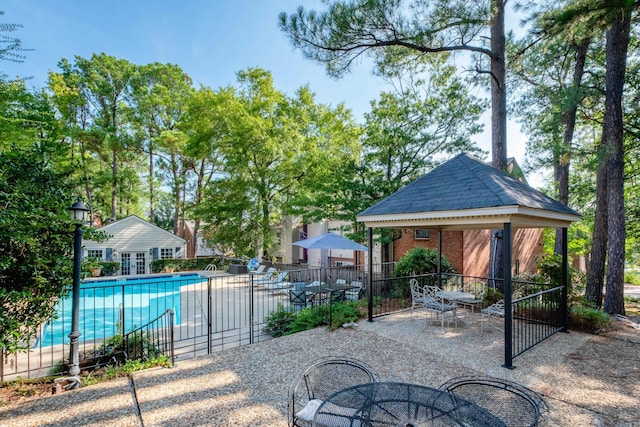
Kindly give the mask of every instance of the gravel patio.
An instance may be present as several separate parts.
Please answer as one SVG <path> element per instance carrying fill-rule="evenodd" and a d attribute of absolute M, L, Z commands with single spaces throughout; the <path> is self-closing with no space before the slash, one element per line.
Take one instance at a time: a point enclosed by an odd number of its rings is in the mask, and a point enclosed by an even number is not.
<path fill-rule="evenodd" d="M 550 408 L 542 426 L 640 426 L 640 359 L 638 349 L 640 330 L 621 325 L 615 330 L 599 336 L 575 332 L 557 334 L 514 360 L 515 370 L 502 369 L 503 353 L 501 332 L 491 328 L 481 336 L 477 323 L 458 328 L 449 327 L 442 331 L 438 324 L 425 326 L 424 316 L 414 316 L 413 321 L 407 312 L 379 318 L 371 323 L 363 320 L 355 327 L 341 329 L 331 332 L 321 328 L 249 346 L 233 348 L 208 356 L 180 362 L 172 369 L 161 368 L 135 373 L 131 379 L 120 379 L 45 398 L 34 399 L 18 406 L 0 408 L 0 426 L 287 426 L 286 406 L 287 390 L 297 373 L 318 357 L 346 355 L 366 361 L 378 371 L 381 380 L 412 382 L 436 387 L 451 378 L 463 375 L 483 374 L 511 380 L 532 388 L 544 396 Z"/>

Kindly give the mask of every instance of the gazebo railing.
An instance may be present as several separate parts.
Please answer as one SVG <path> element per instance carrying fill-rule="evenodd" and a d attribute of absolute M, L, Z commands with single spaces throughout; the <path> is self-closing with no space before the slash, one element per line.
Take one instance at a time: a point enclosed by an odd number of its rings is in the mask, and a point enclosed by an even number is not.
<path fill-rule="evenodd" d="M 513 280 L 511 284 L 512 292 L 512 319 L 509 339 L 505 340 L 505 352 L 512 359 L 521 354 L 558 332 L 566 329 L 566 305 L 564 287 L 550 284 Z M 409 279 L 416 278 L 421 286 L 429 285 L 438 286 L 447 290 L 462 290 L 476 294 L 486 291 L 493 283 L 501 292 L 503 280 L 453 274 L 443 274 L 440 278 L 437 273 L 400 277 L 375 278 L 372 282 L 373 317 L 383 316 L 411 308 L 411 296 L 409 286 Z"/>

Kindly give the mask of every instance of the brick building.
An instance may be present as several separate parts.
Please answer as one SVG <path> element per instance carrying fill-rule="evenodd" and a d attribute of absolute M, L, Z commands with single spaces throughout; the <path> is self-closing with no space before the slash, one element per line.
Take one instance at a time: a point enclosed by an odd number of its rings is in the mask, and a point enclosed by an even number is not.
<path fill-rule="evenodd" d="M 452 159 L 362 212 L 356 218 L 369 229 L 382 228 L 401 230 L 400 236 L 394 241 L 392 259 L 398 260 L 413 247 L 439 248 L 438 235 L 442 233 L 442 252 L 453 265 L 457 273 L 470 276 L 493 276 L 489 271 L 490 252 L 495 241 L 492 230 L 503 234 L 510 250 L 505 259 L 507 263 L 511 261 L 511 272 L 535 271 L 535 259 L 542 254 L 542 228 L 567 228 L 570 223 L 581 219 L 578 213 L 527 185 L 520 175 L 519 180 L 464 153 Z"/>
<path fill-rule="evenodd" d="M 490 245 L 491 245 L 490 230 L 457 230 L 453 231 L 442 231 L 442 254 L 453 266 L 457 273 L 469 276 L 487 277 L 489 273 Z M 512 264 L 514 273 L 527 272 L 536 272 L 536 258 L 542 257 L 542 229 L 518 229 L 514 231 L 513 240 Z M 393 248 L 393 261 L 398 261 L 409 251 L 415 247 L 426 248 L 438 250 L 438 230 L 421 229 L 402 229 L 400 238 L 394 241 Z"/>

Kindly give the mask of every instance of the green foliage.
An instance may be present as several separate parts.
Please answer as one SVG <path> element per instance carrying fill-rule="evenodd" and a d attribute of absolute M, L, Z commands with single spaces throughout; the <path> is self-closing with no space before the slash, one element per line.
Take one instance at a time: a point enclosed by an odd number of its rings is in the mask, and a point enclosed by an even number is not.
<path fill-rule="evenodd" d="M 0 34 L 0 60 L 22 63 L 26 57 L 21 52 L 28 50 L 22 47 L 22 42 L 19 38 L 4 34 Z M 23 25 L 3 22 L 0 25 L 0 33 L 11 33 L 23 27 Z M 4 16 L 5 12 L 0 10 L 0 16 Z"/>
<path fill-rule="evenodd" d="M 578 304 L 570 305 L 569 312 L 569 322 L 570 328 L 591 333 L 598 333 L 601 331 L 606 329 L 611 323 L 611 317 L 606 313 L 589 305 Z"/>
<path fill-rule="evenodd" d="M 118 270 L 120 267 L 120 262 L 114 261 L 101 261 L 100 264 L 102 268 L 102 274 L 106 276 L 110 276 L 115 274 Z"/>
<path fill-rule="evenodd" d="M 277 337 L 307 330 L 326 325 L 332 330 L 340 327 L 345 323 L 357 321 L 362 314 L 362 302 L 358 301 L 347 301 L 339 303 L 325 304 L 314 307 L 307 307 L 299 311 L 290 311 L 284 308 L 283 304 L 279 304 L 277 309 L 265 318 L 265 323 L 264 332 L 274 337 Z M 331 308 L 332 323 L 329 325 L 329 309 Z"/>
<path fill-rule="evenodd" d="M 486 289 L 482 299 L 482 306 L 487 307 L 492 305 L 500 300 L 504 298 L 504 294 L 495 288 L 490 288 L 490 287 Z"/>
<path fill-rule="evenodd" d="M 416 275 L 420 276 L 438 272 L 438 255 L 437 251 L 426 248 L 413 248 L 408 252 L 398 261 L 392 274 L 392 277 L 402 278 Z M 392 296 L 396 298 L 407 298 L 411 296 L 409 280 L 407 279 L 393 280 Z M 449 262 L 444 255 L 442 256 L 441 269 L 442 273 L 454 273 L 453 267 Z M 422 283 L 423 286 L 427 283 Z"/>
<path fill-rule="evenodd" d="M 0 236 L 0 345 L 11 352 L 26 347 L 39 326 L 55 314 L 55 302 L 70 289 L 72 264 L 71 260 L 74 226 L 69 217 L 68 209 L 73 200 L 65 173 L 56 173 L 47 160 L 47 156 L 38 149 L 13 149 L 8 151 L 0 151 Z"/>
<path fill-rule="evenodd" d="M 265 320 L 264 332 L 274 337 L 279 337 L 285 334 L 289 326 L 293 322 L 296 312 L 285 309 L 283 305 L 279 302 L 277 309 L 270 314 Z"/>
<path fill-rule="evenodd" d="M 128 360 L 122 366 L 113 365 L 107 366 L 103 372 L 95 371 L 82 378 L 82 385 L 85 386 L 93 385 L 118 378 L 128 376 L 135 372 L 155 367 L 170 367 L 171 363 L 168 357 L 164 355 L 146 360 Z"/>
<path fill-rule="evenodd" d="M 397 264 L 393 273 L 393 277 L 403 277 L 415 275 L 423 275 L 431 273 L 436 273 L 438 270 L 438 253 L 434 250 L 426 248 L 413 248 L 403 256 Z M 441 261 L 441 273 L 455 273 L 453 267 L 443 254 Z"/>

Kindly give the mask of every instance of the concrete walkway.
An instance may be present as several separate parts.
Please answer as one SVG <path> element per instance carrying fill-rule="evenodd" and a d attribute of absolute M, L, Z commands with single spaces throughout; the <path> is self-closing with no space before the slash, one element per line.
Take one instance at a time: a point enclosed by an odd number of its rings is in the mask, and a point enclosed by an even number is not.
<path fill-rule="evenodd" d="M 411 320 L 407 312 L 379 319 L 372 323 L 360 321 L 358 327 L 331 331 L 317 329 L 249 346 L 230 349 L 208 356 L 181 362 L 172 369 L 159 368 L 133 374 L 132 380 L 120 379 L 45 398 L 36 399 L 18 407 L 0 408 L 0 426 L 287 426 L 287 389 L 299 371 L 319 357 L 346 355 L 366 361 L 377 370 L 382 380 L 412 382 L 436 387 L 451 378 L 462 375 L 485 374 L 518 382 L 543 394 L 551 409 L 542 425 L 551 426 L 634 426 L 640 419 L 640 361 L 639 355 L 640 331 L 628 327 L 601 337 L 579 333 L 557 334 L 514 360 L 515 370 L 501 368 L 503 350 L 501 333 L 493 329 L 481 336 L 477 324 L 443 330 L 438 326 L 430 325 L 417 315 Z"/>

